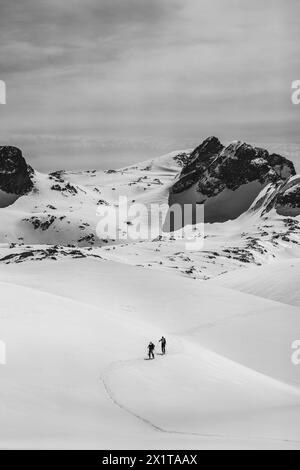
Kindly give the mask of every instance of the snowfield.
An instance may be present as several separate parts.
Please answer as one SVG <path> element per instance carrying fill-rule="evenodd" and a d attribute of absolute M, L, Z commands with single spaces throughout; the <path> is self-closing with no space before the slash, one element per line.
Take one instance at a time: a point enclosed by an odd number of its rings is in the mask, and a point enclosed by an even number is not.
<path fill-rule="evenodd" d="M 2 267 L 0 272 L 1 310 L 1 335 L 7 346 L 7 366 L 1 367 L 1 447 L 30 447 L 140 448 L 204 448 L 208 447 L 277 448 L 299 448 L 300 390 L 299 370 L 291 363 L 291 344 L 299 327 L 299 312 L 297 308 L 204 283 L 181 278 L 173 274 L 152 271 L 126 265 L 94 260 L 29 263 Z M 163 332 L 169 339 L 167 357 L 157 356 L 155 361 L 146 361 L 145 346 L 150 338 L 156 342 Z"/>
<path fill-rule="evenodd" d="M 285 260 L 271 263 L 263 267 L 255 268 L 250 268 L 242 272 L 230 273 L 220 277 L 219 284 L 233 289 L 280 302 L 300 307 L 300 293 L 299 289 L 300 269 L 300 258 L 292 258 Z"/>
<path fill-rule="evenodd" d="M 236 219 L 222 223 L 206 224 L 204 245 L 202 251 L 187 251 L 185 243 L 176 233 L 166 233 L 158 239 L 136 243 L 98 238 L 96 231 L 98 205 L 116 206 L 120 195 L 149 206 L 154 202 L 167 204 L 170 188 L 189 155 L 188 151 L 175 153 L 124 169 L 105 172 L 61 172 L 51 175 L 35 174 L 35 189 L 9 206 L 0 209 L 0 339 L 6 343 L 7 365 L 0 365 L 0 448 L 104 449 L 300 449 L 300 367 L 292 363 L 292 343 L 300 338 L 300 299 L 299 295 L 300 247 L 300 217 L 281 216 L 273 209 L 265 210 L 271 199 L 270 187 L 266 186 L 249 209 Z M 150 340 L 156 344 L 156 360 L 148 361 L 146 347 Z M 163 334 L 167 339 L 167 356 L 161 356 L 158 341 Z M 199 237 L 200 226 L 188 229 L 193 237 Z"/>

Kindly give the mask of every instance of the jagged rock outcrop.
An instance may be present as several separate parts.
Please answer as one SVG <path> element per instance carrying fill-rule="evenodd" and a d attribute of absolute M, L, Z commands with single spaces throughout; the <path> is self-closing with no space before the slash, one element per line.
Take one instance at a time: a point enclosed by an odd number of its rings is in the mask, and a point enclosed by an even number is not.
<path fill-rule="evenodd" d="M 172 193 L 178 193 L 188 189 L 196 183 L 198 186 L 198 191 L 209 197 L 214 196 L 226 188 L 234 190 L 242 185 L 256 180 L 264 183 L 271 182 L 284 181 L 296 174 L 293 163 L 281 156 L 276 154 L 269 154 L 267 150 L 254 147 L 245 143 L 238 142 L 234 142 L 225 148 L 216 137 L 210 137 L 203 142 L 191 155 L 190 161 L 183 169 L 178 180 L 174 185 L 172 189 Z"/>
<path fill-rule="evenodd" d="M 210 137 L 194 150 L 189 161 L 182 171 L 171 189 L 169 201 L 170 205 L 177 203 L 182 204 L 204 204 L 206 222 L 222 222 L 236 218 L 248 210 L 263 188 L 270 183 L 284 183 L 297 173 L 292 162 L 280 155 L 270 154 L 267 150 L 259 148 L 240 142 L 233 142 L 225 148 L 216 137 Z M 192 223 L 197 222 L 193 219 Z"/>
<path fill-rule="evenodd" d="M 275 208 L 278 214 L 286 216 L 286 215 L 291 216 L 296 216 L 300 215 L 300 177 L 296 177 L 287 182 L 279 192 L 276 198 L 275 203 Z"/>
<path fill-rule="evenodd" d="M 280 185 L 271 186 L 263 197 L 259 200 L 257 202 L 252 209 L 255 210 L 262 208 L 262 213 L 263 215 L 269 212 L 274 208 L 278 214 L 284 216 L 290 216 L 295 217 L 300 215 L 300 176 L 296 176 L 291 178 L 286 182 Z"/>
<path fill-rule="evenodd" d="M 28 166 L 24 158 L 20 149 L 8 146 L 2 146 L 0 149 L 0 190 L 8 194 L 12 194 L 17 196 L 21 196 L 27 193 L 33 189 L 33 183 L 32 179 L 33 171 L 30 166 Z"/>

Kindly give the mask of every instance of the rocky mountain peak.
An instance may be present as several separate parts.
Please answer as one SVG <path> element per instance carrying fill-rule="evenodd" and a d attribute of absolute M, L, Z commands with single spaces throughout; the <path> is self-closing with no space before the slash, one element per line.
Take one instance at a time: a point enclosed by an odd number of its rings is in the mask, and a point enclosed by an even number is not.
<path fill-rule="evenodd" d="M 239 141 L 234 142 L 224 147 L 216 137 L 210 137 L 192 152 L 190 160 L 182 170 L 170 191 L 170 204 L 205 204 L 206 220 L 210 222 L 221 222 L 238 217 L 249 208 L 260 192 L 268 183 L 284 183 L 296 174 L 293 163 L 281 155 L 271 154 L 265 149 L 256 147 Z"/>
<path fill-rule="evenodd" d="M 32 175 L 34 171 L 27 164 L 22 154 L 21 150 L 15 147 L 7 146 L 0 146 L 0 189 L 6 193 L 20 196 L 29 192 L 33 187 Z"/>
<path fill-rule="evenodd" d="M 214 137 L 209 137 L 192 152 L 190 156 L 189 161 L 182 171 L 182 176 L 200 170 L 214 160 L 224 148 L 224 147 L 221 143 L 218 138 Z"/>

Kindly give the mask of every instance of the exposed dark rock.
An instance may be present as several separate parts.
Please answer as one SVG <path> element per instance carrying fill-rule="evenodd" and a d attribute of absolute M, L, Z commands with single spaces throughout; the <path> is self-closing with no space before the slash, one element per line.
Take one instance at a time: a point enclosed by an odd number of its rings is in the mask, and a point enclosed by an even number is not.
<path fill-rule="evenodd" d="M 294 178 L 290 181 L 285 184 L 278 193 L 276 197 L 274 202 L 274 206 L 278 214 L 286 216 L 296 216 L 300 215 L 300 177 L 298 178 Z"/>
<path fill-rule="evenodd" d="M 65 172 L 64 170 L 59 170 L 61 171 L 56 171 L 49 174 L 49 178 L 51 179 L 55 179 L 58 182 L 62 182 L 63 184 L 64 180 L 63 176 Z"/>
<path fill-rule="evenodd" d="M 47 215 L 45 218 L 41 219 L 35 216 L 34 216 L 29 219 L 23 219 L 24 222 L 30 222 L 33 226 L 35 230 L 40 230 L 44 231 L 48 230 L 51 226 L 56 220 L 56 217 L 52 215 Z"/>
<path fill-rule="evenodd" d="M 78 243 L 84 243 L 93 244 L 91 245 L 95 244 L 96 240 L 95 241 L 95 236 L 92 232 L 92 234 L 90 234 L 80 238 L 78 241 Z"/>
<path fill-rule="evenodd" d="M 64 183 L 63 185 L 59 184 L 54 184 L 51 188 L 51 190 L 60 192 L 65 195 L 66 195 L 66 193 L 74 195 L 76 195 L 78 192 L 76 188 L 68 182 L 62 181 Z"/>
<path fill-rule="evenodd" d="M 13 253 L 3 257 L 0 259 L 0 263 L 9 264 L 21 263 L 27 261 L 42 261 L 47 259 L 54 260 L 54 261 L 64 257 L 68 257 L 74 259 L 91 257 L 92 258 L 102 259 L 101 256 L 82 250 L 78 249 L 73 249 L 71 250 L 67 248 L 58 246 L 50 246 L 44 249 L 36 249 L 28 247 L 28 249 L 24 249 L 18 252 Z"/>
<path fill-rule="evenodd" d="M 212 161 L 217 157 L 224 147 L 216 137 L 210 137 L 203 142 L 200 146 L 195 149 L 187 160 L 187 164 L 183 168 L 179 179 L 173 187 L 173 192 L 180 192 L 191 187 L 194 183 L 198 181 L 202 174 Z"/>
<path fill-rule="evenodd" d="M 233 142 L 225 148 L 216 137 L 210 137 L 192 152 L 191 158 L 183 168 L 177 180 L 171 188 L 169 202 L 170 206 L 177 204 L 181 205 L 190 204 L 196 206 L 200 204 L 204 205 L 205 222 L 222 222 L 236 218 L 249 209 L 263 188 L 270 183 L 281 186 L 297 173 L 292 162 L 280 155 L 270 154 L 267 150 L 259 148 L 240 142 Z M 199 222 L 193 214 L 193 220 L 184 220 L 184 225 Z M 180 229 L 177 225 L 174 229 Z"/>
<path fill-rule="evenodd" d="M 28 166 L 22 155 L 22 151 L 17 148 L 8 146 L 2 146 L 0 149 L 0 189 L 6 193 L 21 196 L 27 193 L 33 189 L 33 183 L 32 179 L 33 173 L 32 167 Z"/>
<path fill-rule="evenodd" d="M 185 152 L 184 152 L 175 156 L 174 159 L 179 166 L 182 167 L 186 167 L 189 162 L 190 162 L 191 158 L 191 154 L 189 154 Z"/>
<path fill-rule="evenodd" d="M 267 150 L 254 147 L 245 143 L 235 142 L 225 148 L 216 137 L 211 137 L 202 143 L 191 155 L 192 160 L 184 167 L 177 182 L 173 185 L 172 192 L 177 193 L 182 192 L 197 183 L 197 190 L 205 196 L 210 197 L 217 195 L 224 189 L 229 189 L 234 191 L 242 185 L 250 182 L 257 181 L 263 184 L 269 182 L 286 181 L 296 173 L 293 163 L 280 155 L 274 154 L 270 155 Z"/>

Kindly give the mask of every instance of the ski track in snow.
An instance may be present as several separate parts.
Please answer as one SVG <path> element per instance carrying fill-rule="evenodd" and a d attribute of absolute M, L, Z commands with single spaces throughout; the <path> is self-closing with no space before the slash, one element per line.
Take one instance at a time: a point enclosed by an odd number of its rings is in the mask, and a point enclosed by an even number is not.
<path fill-rule="evenodd" d="M 278 439 L 258 436 L 243 438 L 235 436 L 216 434 L 208 434 L 192 432 L 186 432 L 178 430 L 169 430 L 157 425 L 148 419 L 142 416 L 120 402 L 116 397 L 112 389 L 108 384 L 108 376 L 113 370 L 126 368 L 125 367 L 130 364 L 136 364 L 141 361 L 138 359 L 133 359 L 126 361 L 116 361 L 109 366 L 106 371 L 101 374 L 101 381 L 105 389 L 107 394 L 112 402 L 123 411 L 129 414 L 154 430 L 165 434 L 174 435 L 194 436 L 203 439 L 215 439 L 227 441 L 242 441 L 251 443 L 252 442 L 261 441 L 273 443 L 287 443 L 299 446 L 300 441 L 285 439 Z"/>
<path fill-rule="evenodd" d="M 242 441 L 251 443 L 257 440 L 261 440 L 265 442 L 283 443 L 285 442 L 290 444 L 299 445 L 300 441 L 288 439 L 277 439 L 265 437 L 256 437 L 252 436 L 248 438 L 240 438 L 228 435 L 191 432 L 178 430 L 170 430 L 156 424 L 149 419 L 136 412 L 118 400 L 109 384 L 109 374 L 113 371 L 119 369 L 123 369 L 132 364 L 132 365 L 139 364 L 141 361 L 137 359 L 126 360 L 118 361 L 111 363 L 107 370 L 103 374 L 101 379 L 105 390 L 112 402 L 121 409 L 131 415 L 156 431 L 166 434 L 194 436 L 204 439 L 218 439 L 224 441 L 229 439 L 241 442 Z M 0 285 L 15 286 L 28 290 L 30 292 L 38 291 L 50 297 L 63 299 L 75 305 L 87 306 L 88 304 L 75 300 L 69 295 L 64 296 L 52 293 L 40 287 L 38 289 L 36 286 L 33 288 L 17 282 L 7 282 L 1 281 Z M 245 313 L 242 314 L 234 315 L 224 319 L 219 319 L 208 324 L 204 324 L 198 327 L 196 325 L 191 329 L 187 331 L 183 330 L 179 331 L 181 336 L 185 336 L 194 332 L 221 324 L 230 323 L 233 319 L 245 316 Z M 184 352 L 184 346 L 185 341 L 176 335 L 176 345 L 180 340 L 180 347 L 170 355 L 182 353 Z M 98 309 L 95 306 L 89 305 L 89 308 Z M 173 338 L 171 334 L 168 334 L 169 338 Z M 267 303 L 272 301 L 266 300 Z"/>

